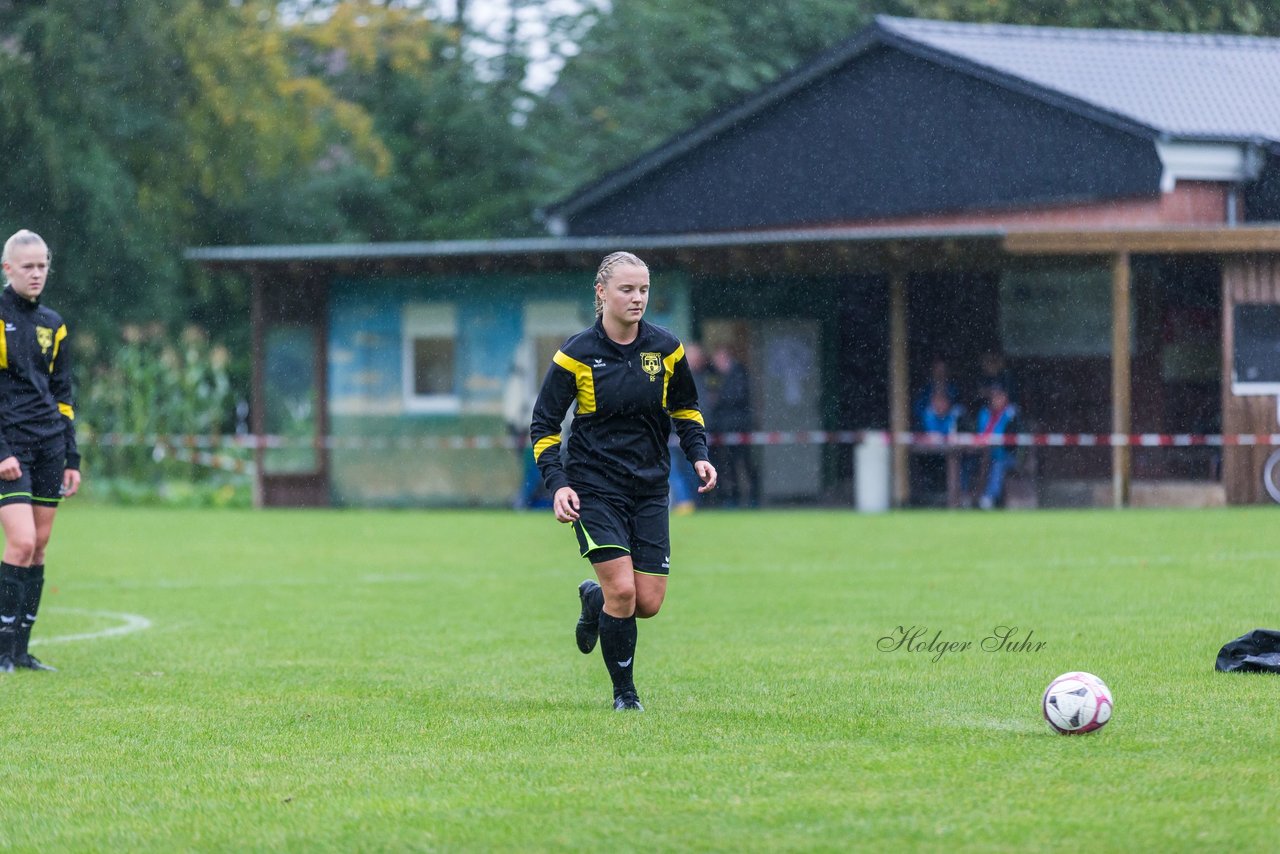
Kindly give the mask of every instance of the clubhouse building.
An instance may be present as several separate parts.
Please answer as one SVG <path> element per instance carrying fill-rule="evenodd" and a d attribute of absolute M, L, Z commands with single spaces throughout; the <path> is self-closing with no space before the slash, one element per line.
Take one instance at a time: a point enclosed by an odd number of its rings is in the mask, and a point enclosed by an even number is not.
<path fill-rule="evenodd" d="M 243 273 L 252 282 L 253 431 L 288 440 L 257 452 L 257 497 L 262 505 L 507 506 L 523 475 L 503 412 L 514 382 L 532 396 L 559 342 L 591 321 L 591 276 L 604 253 L 628 248 L 649 262 L 655 287 L 649 318 L 688 339 L 730 346 L 751 371 L 757 431 L 913 430 L 911 400 L 940 358 L 966 393 L 985 353 L 1001 353 L 1014 378 L 1025 427 L 1044 434 L 1276 434 L 1280 360 L 1268 336 L 1280 320 L 1280 39 L 966 24 L 882 17 L 868 28 L 765 88 L 546 209 L 547 237 L 387 244 L 212 247 L 189 250 L 190 261 Z M 1037 448 L 1029 504 L 1250 503 L 1265 500 L 1259 475 L 1268 447 Z M 852 444 L 777 441 L 757 447 L 764 505 L 851 504 L 855 453 Z M 892 498 L 900 506 L 920 501 L 909 447 L 892 449 Z"/>

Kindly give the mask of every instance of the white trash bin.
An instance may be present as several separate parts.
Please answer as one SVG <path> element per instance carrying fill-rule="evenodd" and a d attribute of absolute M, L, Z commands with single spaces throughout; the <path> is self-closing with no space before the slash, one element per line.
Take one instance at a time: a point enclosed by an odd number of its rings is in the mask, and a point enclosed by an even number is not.
<path fill-rule="evenodd" d="M 855 449 L 855 505 L 858 512 L 869 513 L 884 512 L 890 509 L 891 497 L 891 451 L 887 432 L 868 432 Z"/>

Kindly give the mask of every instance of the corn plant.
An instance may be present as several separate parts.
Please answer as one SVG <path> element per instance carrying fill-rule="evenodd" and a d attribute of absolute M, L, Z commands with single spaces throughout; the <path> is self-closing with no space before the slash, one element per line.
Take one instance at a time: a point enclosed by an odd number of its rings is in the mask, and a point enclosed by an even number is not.
<path fill-rule="evenodd" d="M 171 437 L 192 436 L 207 442 L 225 432 L 232 423 L 234 402 L 227 371 L 228 353 L 225 347 L 211 343 L 205 331 L 190 325 L 175 336 L 159 325 L 122 327 L 119 340 L 105 347 L 90 339 L 80 341 L 77 426 L 88 484 L 119 481 L 117 493 L 164 496 L 174 482 L 224 484 L 227 480 L 226 472 L 193 463 Z"/>

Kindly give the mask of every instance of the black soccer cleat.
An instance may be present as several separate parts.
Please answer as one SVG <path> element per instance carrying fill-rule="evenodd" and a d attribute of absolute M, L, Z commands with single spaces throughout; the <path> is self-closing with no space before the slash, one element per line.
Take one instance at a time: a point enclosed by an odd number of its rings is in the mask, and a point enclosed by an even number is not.
<path fill-rule="evenodd" d="M 15 665 L 12 656 L 6 653 L 7 654 L 0 654 L 0 673 L 12 673 L 15 669 Z"/>
<path fill-rule="evenodd" d="M 638 711 L 643 712 L 644 708 L 637 695 L 633 690 L 619 695 L 614 699 L 614 707 L 615 711 Z"/>
<path fill-rule="evenodd" d="M 27 669 L 31 670 L 56 672 L 57 668 L 43 663 L 33 655 L 28 653 L 14 657 L 12 661 L 14 667 L 20 669 Z"/>
<path fill-rule="evenodd" d="M 578 587 L 581 606 L 581 612 L 575 628 L 575 636 L 578 649 L 584 654 L 590 654 L 597 644 L 599 633 L 598 621 L 599 617 L 599 611 L 594 609 L 590 603 L 590 597 L 594 590 L 600 589 L 598 583 L 590 579 L 586 579 Z"/>

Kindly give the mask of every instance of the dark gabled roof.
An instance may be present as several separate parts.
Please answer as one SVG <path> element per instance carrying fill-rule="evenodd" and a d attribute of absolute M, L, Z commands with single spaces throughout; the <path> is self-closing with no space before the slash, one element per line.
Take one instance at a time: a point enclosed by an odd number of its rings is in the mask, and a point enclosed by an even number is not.
<path fill-rule="evenodd" d="M 1119 129 L 1144 136 L 1203 141 L 1280 142 L 1280 39 L 1252 37 L 956 23 L 878 16 L 870 26 L 742 102 L 723 111 L 545 209 L 546 217 L 565 217 L 590 206 L 872 50 L 891 47 L 1021 93 Z"/>
<path fill-rule="evenodd" d="M 876 26 L 907 40 L 1127 118 L 1172 138 L 1252 141 L 1261 139 L 1280 140 L 1280 39 L 1224 35 L 969 24 L 881 17 Z"/>

